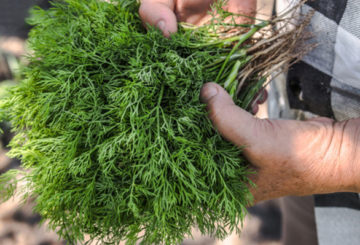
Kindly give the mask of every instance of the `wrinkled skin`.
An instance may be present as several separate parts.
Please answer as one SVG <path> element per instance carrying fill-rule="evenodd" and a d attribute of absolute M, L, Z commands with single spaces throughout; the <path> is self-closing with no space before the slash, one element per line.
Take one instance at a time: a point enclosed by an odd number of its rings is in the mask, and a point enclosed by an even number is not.
<path fill-rule="evenodd" d="M 360 192 L 360 119 L 354 119 L 342 122 L 336 122 L 328 118 L 318 118 L 307 121 L 258 119 L 249 113 L 236 106 L 225 90 L 218 85 L 213 83 L 204 84 L 201 94 L 202 101 L 207 104 L 210 119 L 221 134 L 228 140 L 240 147 L 245 145 L 244 154 L 252 164 L 257 173 L 251 177 L 256 186 L 251 190 L 254 197 L 254 203 L 266 200 L 289 195 L 306 195 L 337 192 Z M 165 36 L 177 31 L 176 21 L 184 21 L 200 25 L 206 18 L 206 14 L 212 1 L 188 0 L 183 1 L 159 0 L 143 0 L 140 9 L 140 14 L 144 22 L 156 26 L 161 29 Z M 256 8 L 256 0 L 229 0 L 228 10 L 231 11 L 252 14 Z"/>
<path fill-rule="evenodd" d="M 359 171 L 360 161 L 360 118 L 342 122 L 336 122 L 327 118 L 318 118 L 307 121 L 258 119 L 235 105 L 230 96 L 218 84 L 208 83 L 202 88 L 201 97 L 209 111 L 209 116 L 215 126 L 224 137 L 239 147 L 245 145 L 244 154 L 253 165 L 257 172 L 252 178 L 257 187 L 252 189 L 253 194 L 256 202 L 289 195 L 296 195 L 300 196 L 313 194 L 339 192 L 360 192 L 360 175 Z"/>

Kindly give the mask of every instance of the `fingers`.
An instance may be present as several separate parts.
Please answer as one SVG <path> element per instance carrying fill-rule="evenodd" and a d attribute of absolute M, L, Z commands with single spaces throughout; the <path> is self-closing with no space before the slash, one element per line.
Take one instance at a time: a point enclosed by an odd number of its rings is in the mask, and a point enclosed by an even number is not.
<path fill-rule="evenodd" d="M 211 16 L 207 14 L 209 13 L 207 12 L 211 10 L 211 4 L 213 4 L 215 0 L 183 0 L 179 1 L 176 1 L 176 8 L 177 12 L 176 14 L 179 21 L 185 22 L 197 25 L 200 25 L 204 23 L 209 20 Z"/>
<path fill-rule="evenodd" d="M 267 89 L 262 89 L 259 94 L 257 98 L 257 102 L 258 104 L 262 104 L 265 103 L 265 102 L 268 98 L 268 94 L 266 90 Z"/>
<path fill-rule="evenodd" d="M 177 20 L 174 11 L 174 0 L 142 0 L 140 5 L 139 12 L 141 18 L 143 22 L 159 28 L 162 32 L 164 36 L 169 37 L 171 33 L 177 32 Z"/>
<path fill-rule="evenodd" d="M 243 14 L 247 16 L 253 16 L 256 14 L 257 2 L 258 1 L 252 0 L 240 0 L 242 1 L 234 0 L 229 0 L 228 5 L 227 3 L 228 11 L 235 13 Z"/>
<path fill-rule="evenodd" d="M 256 13 L 257 5 L 257 1 L 255 0 L 229 0 L 227 6 L 227 10 L 231 12 L 243 15 L 243 16 L 236 18 L 236 22 L 241 23 L 253 23 L 254 19 L 248 17 L 255 17 Z"/>
<path fill-rule="evenodd" d="M 217 84 L 213 83 L 208 83 L 203 86 L 200 96 L 203 102 L 207 104 L 207 108 L 209 112 L 209 117 L 212 121 L 214 125 L 222 136 L 240 147 L 241 146 L 247 145 L 252 143 L 255 134 L 254 131 L 257 124 L 256 122 L 257 120 L 249 113 L 243 110 L 235 105 L 232 99 L 228 94 L 222 87 Z"/>
<path fill-rule="evenodd" d="M 259 104 L 257 103 L 253 103 L 251 106 L 251 112 L 254 116 L 255 115 L 259 112 Z"/>
<path fill-rule="evenodd" d="M 268 94 L 266 90 L 264 89 L 262 89 L 255 97 L 251 105 L 251 111 L 254 115 L 258 113 L 259 109 L 259 105 L 264 104 L 268 97 Z"/>

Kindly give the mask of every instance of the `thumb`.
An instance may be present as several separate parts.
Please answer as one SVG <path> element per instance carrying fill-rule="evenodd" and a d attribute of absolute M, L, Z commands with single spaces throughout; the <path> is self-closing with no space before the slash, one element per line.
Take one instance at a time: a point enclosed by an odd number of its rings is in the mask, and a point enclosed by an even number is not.
<path fill-rule="evenodd" d="M 177 32 L 177 19 L 174 12 L 174 0 L 142 0 L 140 5 L 139 12 L 141 18 L 144 23 L 147 23 L 160 29 L 165 37 L 169 37 L 171 33 Z"/>
<path fill-rule="evenodd" d="M 235 104 L 229 94 L 219 85 L 215 83 L 208 83 L 203 86 L 200 94 L 201 100 L 207 105 L 207 109 L 209 112 L 209 117 L 220 134 L 228 140 L 240 147 L 246 145 L 250 145 L 255 141 L 257 121 L 259 120 L 254 117 L 249 113 L 237 106 Z"/>

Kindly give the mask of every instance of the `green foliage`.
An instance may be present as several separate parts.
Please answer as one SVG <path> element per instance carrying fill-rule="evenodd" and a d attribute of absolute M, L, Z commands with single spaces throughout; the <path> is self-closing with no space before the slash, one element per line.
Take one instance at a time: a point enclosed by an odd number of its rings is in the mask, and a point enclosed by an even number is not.
<path fill-rule="evenodd" d="M 4 202 L 11 198 L 15 193 L 16 188 L 17 184 L 17 180 L 16 177 L 19 172 L 19 170 L 10 170 L 5 173 L 1 175 L 0 176 L 0 201 L 3 202 Z"/>
<path fill-rule="evenodd" d="M 23 81 L 11 90 L 10 95 L 0 106 L 11 119 L 16 135 L 11 144 L 11 156 L 21 158 L 24 167 L 31 170 L 26 177 L 30 194 L 36 197 L 36 209 L 61 236 L 73 242 L 82 241 L 86 233 L 94 239 L 113 244 L 126 239 L 130 245 L 141 239 L 144 244 L 178 244 L 196 225 L 202 233 L 224 238 L 231 231 L 239 231 L 237 225 L 242 221 L 251 198 L 248 188 L 248 166 L 241 156 L 241 150 L 226 141 L 215 131 L 199 98 L 199 93 L 204 82 L 218 80 L 222 85 L 230 74 L 233 89 L 234 63 L 239 71 L 239 61 L 247 61 L 246 53 L 243 49 L 233 50 L 232 42 L 215 40 L 210 27 L 198 28 L 182 28 L 169 39 L 163 37 L 159 31 L 151 28 L 146 31 L 137 14 L 138 5 L 136 0 L 119 0 L 112 3 L 96 0 L 67 0 L 55 2 L 50 10 L 33 9 L 29 22 L 35 26 L 30 33 L 29 46 L 32 51 L 28 56 L 29 64 L 23 71 Z M 231 41 L 242 40 L 237 37 Z"/>

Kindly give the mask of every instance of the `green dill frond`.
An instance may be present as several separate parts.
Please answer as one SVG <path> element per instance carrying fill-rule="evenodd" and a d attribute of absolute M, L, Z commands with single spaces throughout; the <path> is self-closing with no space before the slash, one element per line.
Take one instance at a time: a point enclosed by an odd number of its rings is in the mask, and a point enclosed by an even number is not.
<path fill-rule="evenodd" d="M 18 180 L 17 182 L 16 176 L 18 175 L 19 171 L 20 170 L 10 170 L 5 173 L 0 175 L 0 202 L 4 202 L 10 199 L 15 193 L 17 185 Z"/>

